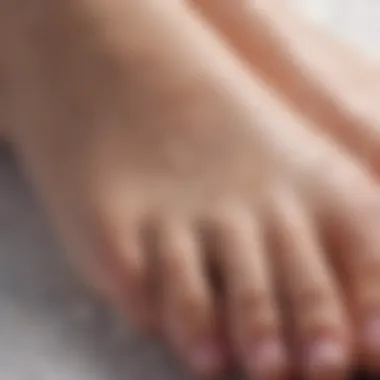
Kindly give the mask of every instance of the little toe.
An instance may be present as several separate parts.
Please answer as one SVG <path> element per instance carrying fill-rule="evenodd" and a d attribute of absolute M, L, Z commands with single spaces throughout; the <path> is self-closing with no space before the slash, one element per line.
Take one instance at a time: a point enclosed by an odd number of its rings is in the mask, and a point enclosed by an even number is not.
<path fill-rule="evenodd" d="M 350 364 L 350 331 L 339 289 L 321 246 L 316 237 L 315 231 L 310 220 L 299 204 L 294 200 L 293 196 L 287 196 L 283 193 L 273 210 L 273 225 L 274 261 L 278 267 L 279 281 L 284 287 L 283 291 L 290 308 L 290 313 L 296 336 L 299 363 L 295 363 L 296 367 L 300 365 L 308 379 L 344 379 Z"/>
<path fill-rule="evenodd" d="M 224 369 L 226 360 L 224 348 L 219 336 L 219 331 L 215 307 L 215 301 L 207 275 L 206 261 L 196 235 L 189 226 L 175 219 L 171 221 L 165 219 L 158 228 L 156 240 L 158 256 L 158 265 L 160 273 L 161 291 L 165 327 L 169 340 L 175 348 L 197 373 L 204 375 L 214 375 Z"/>
<path fill-rule="evenodd" d="M 276 304 L 273 296 L 271 278 L 265 255 L 262 232 L 257 222 L 252 215 L 246 212 L 236 212 L 236 208 L 218 214 L 213 223 L 215 248 L 214 253 L 214 260 L 219 264 L 224 282 L 225 293 L 231 338 L 240 362 L 250 377 L 261 380 L 286 378 L 287 368 L 287 352 L 282 340 Z"/>

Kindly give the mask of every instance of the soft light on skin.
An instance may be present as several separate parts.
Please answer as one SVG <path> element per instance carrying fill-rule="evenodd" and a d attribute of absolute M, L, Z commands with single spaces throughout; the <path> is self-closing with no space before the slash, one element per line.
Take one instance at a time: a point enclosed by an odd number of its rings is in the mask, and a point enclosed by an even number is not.
<path fill-rule="evenodd" d="M 12 119 L 17 127 L 11 138 L 16 153 L 32 180 L 58 231 L 80 269 L 98 275 L 111 303 L 129 307 L 136 319 L 144 320 L 144 314 L 157 315 L 164 338 L 172 344 L 173 351 L 194 369 L 221 371 L 224 363 L 220 340 L 220 318 L 240 364 L 250 376 L 266 380 L 268 367 L 281 368 L 276 374 L 281 380 L 287 376 L 282 366 L 292 356 L 284 336 L 289 318 L 295 327 L 294 337 L 298 349 L 313 353 L 312 365 L 302 362 L 311 372 L 337 369 L 336 379 L 343 375 L 350 364 L 347 351 L 340 350 L 339 342 L 349 347 L 350 327 L 347 322 L 347 310 L 340 296 L 338 277 L 342 268 L 350 267 L 355 278 L 354 289 L 369 276 L 364 264 L 380 272 L 380 263 L 377 259 L 379 222 L 373 216 L 380 204 L 378 189 L 371 176 L 345 151 L 317 131 L 311 123 L 288 105 L 275 90 L 266 86 L 261 77 L 252 72 L 210 25 L 182 1 L 130 0 L 74 0 L 67 2 L 41 0 L 44 7 L 34 9 L 36 34 L 21 36 L 8 50 L 11 95 L 9 101 Z M 266 43 L 266 22 L 254 22 L 252 39 L 263 53 L 274 48 Z M 216 271 L 222 284 L 221 297 L 225 305 L 224 316 L 215 305 L 217 300 L 209 274 L 211 269 Z M 340 249 L 330 250 L 325 243 L 332 235 L 339 237 Z M 342 259 L 342 267 L 332 265 L 327 258 L 333 253 Z M 283 310 L 277 300 L 283 293 L 289 304 Z M 260 364 L 252 360 L 252 353 L 259 349 Z M 268 56 L 254 54 L 263 62 L 268 62 Z M 380 278 L 374 278 L 375 287 L 379 286 Z"/>

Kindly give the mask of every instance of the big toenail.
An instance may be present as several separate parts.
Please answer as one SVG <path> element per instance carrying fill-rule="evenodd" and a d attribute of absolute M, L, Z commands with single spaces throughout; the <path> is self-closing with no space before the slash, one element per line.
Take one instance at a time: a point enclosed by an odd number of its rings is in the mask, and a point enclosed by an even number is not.
<path fill-rule="evenodd" d="M 308 367 L 308 371 L 313 374 L 324 373 L 337 370 L 341 370 L 345 366 L 347 358 L 346 359 L 345 351 L 342 346 L 342 345 L 337 342 L 325 340 L 327 341 L 323 341 L 317 342 L 311 347 L 309 354 Z"/>
<path fill-rule="evenodd" d="M 366 346 L 372 351 L 375 352 L 380 352 L 380 318 L 374 318 L 367 324 L 364 337 Z"/>
<path fill-rule="evenodd" d="M 282 344 L 274 340 L 269 340 L 256 345 L 248 358 L 248 368 L 253 375 L 262 378 L 266 378 L 272 374 L 274 374 L 284 370 L 287 364 L 286 354 L 285 349 Z"/>
<path fill-rule="evenodd" d="M 223 365 L 224 359 L 224 352 L 221 346 L 215 343 L 209 342 L 200 345 L 192 352 L 192 356 L 191 358 L 193 366 L 200 372 L 204 373 L 216 371 L 220 369 Z"/>

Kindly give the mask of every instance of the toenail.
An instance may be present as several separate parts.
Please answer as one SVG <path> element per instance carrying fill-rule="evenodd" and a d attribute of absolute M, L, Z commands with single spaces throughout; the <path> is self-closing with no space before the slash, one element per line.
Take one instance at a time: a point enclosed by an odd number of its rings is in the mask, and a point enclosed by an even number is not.
<path fill-rule="evenodd" d="M 216 343 L 208 342 L 200 345 L 192 352 L 192 356 L 191 358 L 193 366 L 201 373 L 205 373 L 217 371 L 221 369 L 223 365 L 224 359 L 224 353 L 222 347 Z"/>
<path fill-rule="evenodd" d="M 275 340 L 269 340 L 256 345 L 248 358 L 248 368 L 253 375 L 262 378 L 266 378 L 272 374 L 278 373 L 285 370 L 286 364 L 286 353 L 283 345 Z"/>
<path fill-rule="evenodd" d="M 339 371 L 345 367 L 347 359 L 342 345 L 337 342 L 325 340 L 327 341 L 323 341 L 317 342 L 311 347 L 309 359 L 308 364 L 308 371 L 312 374 L 326 374 L 326 372 L 333 372 L 337 370 Z"/>

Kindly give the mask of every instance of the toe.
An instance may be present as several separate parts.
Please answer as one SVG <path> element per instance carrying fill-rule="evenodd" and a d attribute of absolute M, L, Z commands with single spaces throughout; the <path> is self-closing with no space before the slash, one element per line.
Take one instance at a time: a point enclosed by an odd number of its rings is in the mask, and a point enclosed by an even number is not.
<path fill-rule="evenodd" d="M 359 348 L 359 355 L 363 364 L 374 370 L 379 370 L 380 346 L 380 239 L 379 231 L 380 227 L 380 200 L 377 194 L 368 194 L 362 197 L 357 195 L 346 202 L 341 202 L 338 219 L 330 217 L 330 225 L 326 223 L 327 228 L 331 231 L 329 241 L 333 250 L 337 268 L 344 284 L 349 303 L 356 318 L 357 332 L 357 337 Z M 330 226 L 333 220 L 335 225 Z"/>
<path fill-rule="evenodd" d="M 235 347 L 238 359 L 251 377 L 259 379 L 279 379 L 285 377 L 287 364 L 286 351 L 281 338 L 276 302 L 273 297 L 271 279 L 265 257 L 262 232 L 250 213 L 244 212 L 236 212 L 236 208 L 219 213 L 213 223 L 215 247 L 214 252 L 214 259 L 220 266 L 224 284 L 231 338 Z"/>
<path fill-rule="evenodd" d="M 287 196 L 283 193 L 281 198 L 277 198 L 273 221 L 274 261 L 278 268 L 279 280 L 284 286 L 284 292 L 285 298 L 290 308 L 290 314 L 296 336 L 295 340 L 297 352 L 296 366 L 302 367 L 308 379 L 344 379 L 350 360 L 350 353 L 348 348 L 350 344 L 349 327 L 344 315 L 343 300 L 339 293 L 339 289 L 321 246 L 316 238 L 311 222 L 301 207 L 292 196 Z"/>
<path fill-rule="evenodd" d="M 200 244 L 191 228 L 179 220 L 165 220 L 160 225 L 157 235 L 158 265 L 160 272 L 161 292 L 165 325 L 169 340 L 196 372 L 205 375 L 215 374 L 221 371 L 225 365 L 224 348 L 219 338 L 218 329 L 216 318 L 215 302 L 207 276 L 206 264 Z"/>
<path fill-rule="evenodd" d="M 104 202 L 104 207 L 94 207 L 88 225 L 92 227 L 90 232 L 94 245 L 93 250 L 97 254 L 97 274 L 101 273 L 105 283 L 113 285 L 106 289 L 105 296 L 119 312 L 123 315 L 136 327 L 141 331 L 150 331 L 155 328 L 157 324 L 153 317 L 155 307 L 153 294 L 151 294 L 150 283 L 148 276 L 148 263 L 141 237 L 141 222 L 138 218 L 131 217 L 135 214 L 124 209 L 118 209 Z"/>

